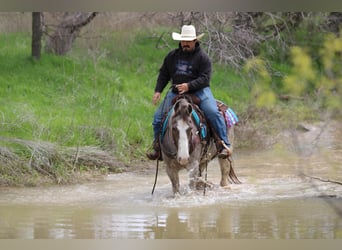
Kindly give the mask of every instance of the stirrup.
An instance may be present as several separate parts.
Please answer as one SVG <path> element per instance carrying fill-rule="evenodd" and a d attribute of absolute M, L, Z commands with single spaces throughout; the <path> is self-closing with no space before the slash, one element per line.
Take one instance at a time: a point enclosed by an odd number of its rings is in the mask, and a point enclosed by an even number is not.
<path fill-rule="evenodd" d="M 225 141 L 221 141 L 222 146 L 223 146 L 222 150 L 218 153 L 218 157 L 222 159 L 226 159 L 227 158 L 232 154 L 231 149 L 223 142 Z"/>
<path fill-rule="evenodd" d="M 156 160 L 161 158 L 160 153 L 159 151 L 154 150 L 151 152 L 146 153 L 146 155 L 148 158 L 148 159 L 152 160 Z"/>
<path fill-rule="evenodd" d="M 230 150 L 225 148 L 220 151 L 222 152 L 219 152 L 218 157 L 222 159 L 224 159 L 228 158 L 231 154 Z"/>

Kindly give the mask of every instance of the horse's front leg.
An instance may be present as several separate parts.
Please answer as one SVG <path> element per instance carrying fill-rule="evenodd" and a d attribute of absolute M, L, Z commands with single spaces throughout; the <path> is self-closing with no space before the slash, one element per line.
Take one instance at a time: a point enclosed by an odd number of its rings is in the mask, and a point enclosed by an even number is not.
<path fill-rule="evenodd" d="M 199 166 L 198 179 L 197 177 L 196 189 L 199 190 L 206 188 L 204 187 L 208 187 L 210 188 L 214 187 L 214 184 L 211 182 L 206 180 L 206 173 L 205 173 L 208 163 L 209 162 L 203 161 L 205 162 L 201 162 Z"/>
<path fill-rule="evenodd" d="M 221 177 L 220 186 L 225 187 L 229 187 L 228 174 L 229 176 L 230 167 L 229 163 L 227 159 L 222 159 L 220 158 L 218 159 L 219 163 L 221 172 Z"/>
<path fill-rule="evenodd" d="M 199 161 L 195 160 L 189 164 L 187 168 L 189 180 L 189 186 L 192 190 L 196 189 L 197 184 L 199 177 Z"/>
<path fill-rule="evenodd" d="M 172 189 L 174 194 L 180 193 L 179 192 L 180 187 L 179 178 L 178 169 L 177 169 L 173 167 L 167 166 L 166 169 L 166 171 L 172 184 Z"/>

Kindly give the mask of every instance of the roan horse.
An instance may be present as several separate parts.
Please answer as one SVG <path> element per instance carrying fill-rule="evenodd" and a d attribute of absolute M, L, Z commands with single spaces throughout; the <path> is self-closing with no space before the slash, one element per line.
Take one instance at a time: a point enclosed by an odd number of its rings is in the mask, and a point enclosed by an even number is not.
<path fill-rule="evenodd" d="M 199 189 L 209 183 L 203 179 L 202 175 L 208 163 L 217 156 L 217 151 L 213 135 L 210 131 L 203 115 L 197 106 L 191 102 L 191 100 L 185 97 L 180 97 L 175 103 L 170 110 L 163 124 L 160 141 L 162 154 L 163 159 L 166 165 L 166 171 L 172 184 L 173 194 L 179 193 L 180 184 L 179 179 L 179 171 L 183 169 L 187 169 L 189 176 L 189 185 L 190 189 Z M 240 183 L 234 172 L 233 168 L 228 159 L 222 159 L 218 159 L 220 165 L 221 175 L 220 186 L 227 187 L 230 182 L 236 183 Z"/>

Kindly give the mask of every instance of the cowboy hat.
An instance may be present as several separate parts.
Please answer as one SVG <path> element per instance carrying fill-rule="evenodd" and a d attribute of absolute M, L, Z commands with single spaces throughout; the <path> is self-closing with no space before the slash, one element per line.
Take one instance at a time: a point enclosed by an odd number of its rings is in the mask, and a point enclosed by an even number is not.
<path fill-rule="evenodd" d="M 172 32 L 172 36 L 173 40 L 182 41 L 192 41 L 196 39 L 201 39 L 199 38 L 203 37 L 204 33 L 203 33 L 198 36 L 196 36 L 196 31 L 194 26 L 192 25 L 183 25 L 180 34 L 175 32 Z"/>

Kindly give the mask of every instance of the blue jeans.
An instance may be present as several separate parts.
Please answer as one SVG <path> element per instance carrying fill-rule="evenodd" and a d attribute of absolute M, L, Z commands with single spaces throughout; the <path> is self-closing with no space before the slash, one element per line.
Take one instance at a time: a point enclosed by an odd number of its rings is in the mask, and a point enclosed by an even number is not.
<path fill-rule="evenodd" d="M 215 130 L 220 138 L 229 148 L 230 145 L 227 134 L 227 130 L 224 119 L 220 112 L 218 110 L 217 106 L 216 101 L 209 87 L 207 87 L 192 93 L 197 96 L 201 101 L 199 107 L 203 112 L 211 125 Z M 153 124 L 152 122 L 154 133 L 154 138 L 156 139 L 160 131 L 161 124 L 165 113 L 167 112 L 172 105 L 172 99 L 178 95 L 170 91 L 169 91 L 162 102 L 157 110 L 154 115 Z"/>

